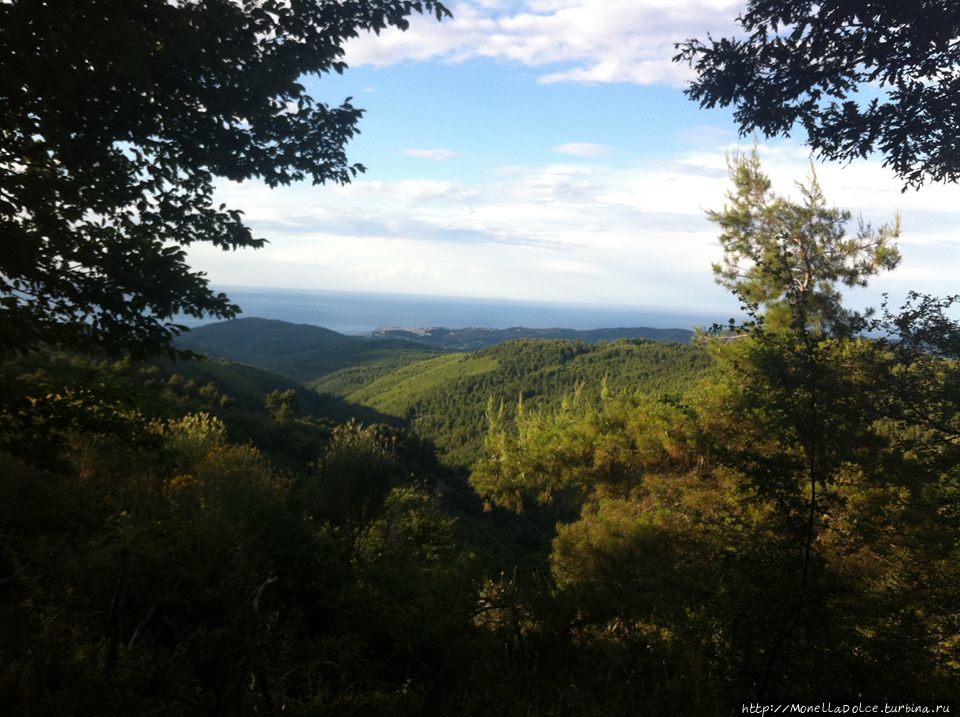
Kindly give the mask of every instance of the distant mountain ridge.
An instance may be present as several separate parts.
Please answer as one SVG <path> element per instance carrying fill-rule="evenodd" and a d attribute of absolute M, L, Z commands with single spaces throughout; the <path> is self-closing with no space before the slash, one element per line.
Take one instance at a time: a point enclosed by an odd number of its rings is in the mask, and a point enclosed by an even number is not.
<path fill-rule="evenodd" d="M 403 339 L 449 350 L 464 351 L 477 350 L 515 339 L 549 339 L 578 340 L 593 344 L 603 341 L 614 341 L 624 339 L 644 339 L 688 344 L 695 332 L 685 329 L 666 329 L 646 327 L 625 327 L 584 330 L 557 328 L 538 328 L 516 327 L 501 329 L 478 327 L 452 329 L 442 327 L 420 328 L 406 328 L 384 327 L 371 332 L 370 336 L 376 338 Z"/>
<path fill-rule="evenodd" d="M 376 375 L 388 373 L 410 363 L 453 351 L 475 351 L 516 339 L 561 339 L 594 344 L 625 339 L 641 339 L 688 344 L 694 332 L 683 329 L 661 329 L 645 327 L 583 330 L 556 328 L 542 329 L 519 327 L 504 329 L 480 328 L 383 328 L 364 336 L 348 335 L 310 324 L 295 324 L 278 320 L 250 317 L 199 326 L 175 340 L 178 347 L 216 358 L 221 357 L 258 367 L 287 376 L 301 382 L 309 382 L 342 369 L 363 370 L 365 379 L 369 381 L 371 369 Z"/>
<path fill-rule="evenodd" d="M 221 357 L 282 374 L 301 382 L 312 380 L 342 368 L 386 361 L 391 370 L 407 363 L 438 355 L 440 349 L 399 339 L 350 336 L 310 324 L 294 324 L 278 320 L 255 318 L 242 318 L 197 327 L 177 338 L 177 347 L 216 358 Z"/>
<path fill-rule="evenodd" d="M 490 399 L 514 411 L 520 396 L 530 408 L 559 407 L 564 399 L 580 390 L 596 398 L 604 387 L 612 391 L 640 391 L 677 396 L 711 365 L 708 354 L 690 340 L 694 333 L 678 329 L 622 328 L 591 330 L 514 328 L 510 329 L 383 329 L 370 336 L 350 336 L 312 325 L 253 318 L 245 318 L 199 327 L 177 339 L 179 347 L 284 374 L 321 394 L 324 412 L 406 422 L 420 435 L 434 442 L 448 465 L 467 466 L 476 458 L 486 431 L 486 411 Z"/>

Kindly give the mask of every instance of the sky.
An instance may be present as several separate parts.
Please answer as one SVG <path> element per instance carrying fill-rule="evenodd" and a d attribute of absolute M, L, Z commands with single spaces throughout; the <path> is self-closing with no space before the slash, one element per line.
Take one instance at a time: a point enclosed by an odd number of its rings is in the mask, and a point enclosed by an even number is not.
<path fill-rule="evenodd" d="M 454 19 L 413 18 L 410 29 L 360 37 L 346 46 L 346 73 L 303 80 L 314 98 L 337 104 L 347 97 L 367 111 L 347 154 L 368 169 L 348 186 L 299 184 L 272 190 L 257 182 L 219 184 L 217 200 L 242 210 L 256 235 L 270 241 L 264 249 L 225 253 L 202 245 L 191 249 L 191 261 L 217 285 L 360 291 L 690 309 L 734 309 L 737 302 L 712 280 L 711 264 L 722 255 L 714 226 L 705 219 L 705 210 L 722 208 L 729 183 L 725 161 L 732 152 L 750 150 L 755 139 L 739 137 L 730 110 L 703 110 L 683 95 L 690 68 L 671 62 L 675 43 L 690 37 L 731 35 L 743 3 L 726 0 L 474 0 L 448 3 Z M 895 304 L 910 289 L 939 294 L 954 292 L 960 257 L 960 187 L 936 184 L 902 194 L 902 184 L 876 157 L 850 164 L 815 164 L 815 170 L 829 201 L 878 226 L 902 214 L 901 267 L 850 297 L 852 306 L 876 305 L 885 291 Z M 810 178 L 811 154 L 799 138 L 761 141 L 759 153 L 777 192 L 796 197 L 795 181 Z"/>

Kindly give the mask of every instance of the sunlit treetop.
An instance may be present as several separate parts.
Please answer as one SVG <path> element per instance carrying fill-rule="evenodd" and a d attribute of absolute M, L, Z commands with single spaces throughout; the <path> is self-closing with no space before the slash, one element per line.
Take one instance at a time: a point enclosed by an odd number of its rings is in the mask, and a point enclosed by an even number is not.
<path fill-rule="evenodd" d="M 864 317 L 843 306 L 843 287 L 865 287 L 872 276 L 894 269 L 901 259 L 895 243 L 900 229 L 899 218 L 876 229 L 861 221 L 856 232 L 848 234 L 851 212 L 829 206 L 814 172 L 808 183 L 797 183 L 799 202 L 775 193 L 755 150 L 748 154 L 732 157 L 729 161 L 732 186 L 723 210 L 707 212 L 708 219 L 720 228 L 719 240 L 723 250 L 722 261 L 713 265 L 716 281 L 736 295 L 747 308 L 762 316 L 768 326 L 847 336 L 862 329 Z"/>

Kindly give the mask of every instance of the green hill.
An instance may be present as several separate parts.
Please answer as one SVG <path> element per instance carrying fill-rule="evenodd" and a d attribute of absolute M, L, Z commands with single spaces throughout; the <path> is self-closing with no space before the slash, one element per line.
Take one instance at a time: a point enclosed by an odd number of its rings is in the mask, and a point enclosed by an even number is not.
<path fill-rule="evenodd" d="M 637 340 L 624 340 L 593 345 L 578 341 L 523 339 L 500 344 L 471 354 L 451 354 L 416 362 L 381 377 L 346 395 L 347 401 L 368 406 L 382 413 L 407 419 L 419 434 L 435 442 L 445 460 L 451 464 L 467 466 L 475 459 L 486 430 L 486 412 L 489 401 L 503 402 L 508 413 L 514 409 L 520 397 L 528 406 L 559 406 L 565 397 L 579 390 L 598 396 L 604 383 L 611 392 L 640 391 L 662 395 L 681 395 L 694 379 L 709 366 L 709 359 L 703 350 L 693 345 Z"/>
<path fill-rule="evenodd" d="M 244 318 L 201 326 L 181 336 L 176 342 L 179 347 L 212 357 L 223 357 L 285 375 L 308 384 L 318 392 L 345 396 L 378 379 L 414 362 L 434 357 L 450 351 L 474 351 L 517 339 L 558 339 L 595 343 L 625 339 L 647 339 L 688 343 L 694 333 L 684 329 L 616 328 L 591 330 L 510 328 L 506 329 L 482 328 L 381 329 L 370 336 L 350 336 L 317 326 L 257 318 Z"/>
<path fill-rule="evenodd" d="M 157 364 L 167 377 L 176 374 L 182 377 L 185 384 L 216 387 L 218 394 L 228 396 L 231 405 L 262 413 L 266 396 L 273 392 L 293 391 L 299 412 L 312 417 L 339 422 L 345 422 L 353 418 L 366 423 L 399 423 L 395 417 L 383 414 L 367 406 L 351 404 L 336 395 L 320 394 L 285 376 L 252 366 L 223 359 L 204 359 L 193 361 L 162 361 Z M 193 410 L 208 410 L 203 405 Z"/>
<path fill-rule="evenodd" d="M 215 358 L 222 357 L 282 374 L 301 382 L 307 382 L 346 367 L 356 368 L 367 365 L 381 365 L 381 372 L 393 370 L 408 363 L 437 355 L 440 350 L 406 340 L 349 336 L 316 326 L 256 318 L 244 318 L 200 326 L 178 337 L 177 347 Z"/>
<path fill-rule="evenodd" d="M 321 327 L 250 318 L 202 326 L 181 338 L 178 346 L 211 356 L 223 356 L 296 379 L 317 392 L 299 400 L 318 414 L 341 420 L 353 416 L 365 421 L 390 419 L 406 421 L 422 436 L 436 443 L 444 459 L 452 465 L 468 466 L 474 461 L 486 430 L 487 402 L 504 403 L 508 412 L 513 411 L 520 397 L 531 406 L 557 406 L 577 389 L 596 396 L 605 382 L 609 390 L 679 394 L 709 363 L 704 351 L 691 344 L 639 339 L 594 343 L 578 340 L 527 338 L 507 341 L 470 353 L 450 353 L 404 338 L 350 337 Z M 573 332 L 597 339 L 604 332 Z M 208 362 L 209 370 L 217 370 L 217 362 Z M 253 381 L 256 374 L 250 372 L 245 381 Z M 496 334 L 506 337 L 510 330 Z"/>
<path fill-rule="evenodd" d="M 356 365 L 334 371 L 312 381 L 307 381 L 306 385 L 318 393 L 331 396 L 344 397 L 371 384 L 379 379 L 418 361 L 444 358 L 443 354 L 432 351 L 421 352 L 408 350 L 401 351 L 385 351 L 381 356 L 369 357 Z"/>

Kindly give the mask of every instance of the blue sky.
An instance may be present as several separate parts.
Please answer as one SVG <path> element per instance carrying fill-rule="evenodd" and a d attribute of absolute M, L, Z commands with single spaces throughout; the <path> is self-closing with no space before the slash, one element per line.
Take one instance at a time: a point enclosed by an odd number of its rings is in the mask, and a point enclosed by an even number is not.
<path fill-rule="evenodd" d="M 219 185 L 219 199 L 245 211 L 250 226 L 271 243 L 262 250 L 224 254 L 199 246 L 191 258 L 216 284 L 484 297 L 598 304 L 733 309 L 736 303 L 713 283 L 710 266 L 721 252 L 703 210 L 722 207 L 726 185 L 725 156 L 753 142 L 738 138 L 729 111 L 702 111 L 681 92 L 690 70 L 670 62 L 674 42 L 693 36 L 730 34 L 742 3 L 725 0 L 474 0 L 450 3 L 454 20 L 415 19 L 409 31 L 361 37 L 347 47 L 347 73 L 305 81 L 316 98 L 335 103 L 350 95 L 366 112 L 359 137 L 348 147 L 351 160 L 369 169 L 348 187 L 300 185 L 270 190 L 255 182 Z M 909 288 L 936 293 L 950 293 L 960 261 L 958 188 L 938 185 L 902 195 L 899 182 L 874 159 L 847 165 L 817 165 L 818 175 L 830 201 L 880 225 L 903 213 L 902 267 L 851 299 L 855 304 L 878 303 L 881 290 L 898 299 Z M 810 174 L 809 153 L 799 141 L 781 140 L 761 144 L 761 155 L 778 191 L 792 194 L 794 181 Z"/>

